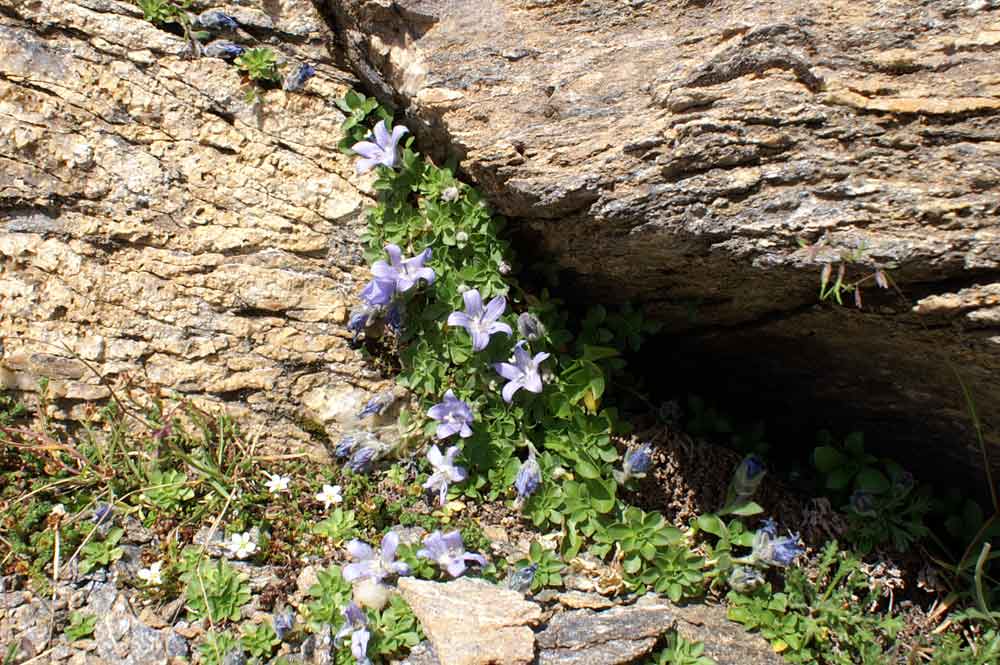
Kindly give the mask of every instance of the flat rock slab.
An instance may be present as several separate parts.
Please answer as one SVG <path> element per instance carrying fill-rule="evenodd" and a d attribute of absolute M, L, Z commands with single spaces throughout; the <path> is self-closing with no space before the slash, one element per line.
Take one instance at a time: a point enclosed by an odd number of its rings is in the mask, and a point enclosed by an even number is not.
<path fill-rule="evenodd" d="M 673 608 L 667 604 L 648 603 L 641 605 L 619 607 L 601 612 L 583 609 L 557 614 L 545 629 L 535 636 L 540 650 L 538 665 L 613 665 L 630 662 L 652 651 L 659 637 L 674 626 Z"/>
<path fill-rule="evenodd" d="M 695 604 L 681 607 L 673 607 L 672 611 L 677 621 L 675 630 L 688 641 L 701 641 L 705 646 L 704 655 L 716 661 L 717 665 L 784 665 L 784 659 L 774 652 L 766 640 L 758 634 L 748 632 L 739 625 L 727 619 L 725 606 Z"/>
<path fill-rule="evenodd" d="M 441 665 L 527 665 L 535 661 L 534 634 L 529 626 L 540 621 L 542 609 L 536 604 L 525 600 L 520 593 L 474 579 L 462 578 L 445 584 L 407 578 L 401 578 L 398 586 L 403 597 L 413 610 L 433 646 Z"/>

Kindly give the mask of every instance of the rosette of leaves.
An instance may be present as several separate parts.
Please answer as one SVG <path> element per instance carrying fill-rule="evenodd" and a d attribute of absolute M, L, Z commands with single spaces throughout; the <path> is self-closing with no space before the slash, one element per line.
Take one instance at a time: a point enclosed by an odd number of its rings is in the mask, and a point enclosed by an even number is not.
<path fill-rule="evenodd" d="M 250 601 L 251 595 L 249 585 L 245 576 L 238 573 L 227 561 L 221 559 L 214 563 L 207 560 L 202 560 L 191 566 L 181 575 L 181 581 L 186 584 L 187 608 L 193 619 L 209 618 L 212 624 L 227 620 L 235 621 L 241 617 L 241 608 Z"/>
<path fill-rule="evenodd" d="M 107 566 L 114 561 L 120 559 L 124 551 L 117 545 L 125 533 L 123 529 L 116 527 L 109 530 L 104 539 L 100 541 L 92 540 L 84 545 L 81 551 L 81 560 L 79 566 L 80 573 L 86 574 L 99 567 Z"/>
<path fill-rule="evenodd" d="M 271 623 L 267 622 L 256 624 L 243 627 L 240 643 L 245 651 L 249 653 L 252 657 L 265 660 L 270 657 L 276 647 L 281 643 Z"/>
<path fill-rule="evenodd" d="M 148 474 L 147 481 L 149 485 L 141 494 L 141 498 L 148 503 L 161 510 L 173 512 L 180 511 L 184 503 L 195 497 L 194 489 L 187 486 L 187 475 L 177 470 L 162 471 L 153 468 Z"/>
<path fill-rule="evenodd" d="M 395 656 L 407 652 L 424 639 L 418 621 L 410 608 L 400 596 L 394 594 L 390 600 L 389 605 L 377 612 L 369 613 L 369 622 L 372 634 L 372 641 L 369 647 L 369 654 L 381 656 L 387 663 Z"/>
<path fill-rule="evenodd" d="M 370 133 L 368 126 L 380 120 L 391 122 L 392 116 L 385 108 L 381 107 L 375 97 L 369 97 L 350 89 L 342 99 L 336 100 L 336 104 L 347 116 L 341 126 L 344 132 L 344 136 L 338 144 L 340 152 L 351 153 L 350 147 L 366 139 Z"/>
<path fill-rule="evenodd" d="M 272 49 L 265 47 L 258 47 L 247 50 L 233 61 L 240 70 L 245 72 L 251 80 L 259 84 L 274 84 L 280 82 L 281 77 L 278 71 L 278 65 L 277 56 Z"/>
<path fill-rule="evenodd" d="M 307 604 L 309 626 L 317 628 L 324 624 L 336 624 L 342 620 L 341 610 L 351 598 L 352 590 L 351 584 L 344 580 L 339 566 L 332 566 L 317 573 L 317 582 L 307 592 L 313 600 Z"/>
<path fill-rule="evenodd" d="M 354 511 L 338 508 L 332 510 L 327 518 L 316 524 L 313 528 L 314 533 L 331 540 L 337 545 L 357 536 L 358 531 L 358 523 Z"/>

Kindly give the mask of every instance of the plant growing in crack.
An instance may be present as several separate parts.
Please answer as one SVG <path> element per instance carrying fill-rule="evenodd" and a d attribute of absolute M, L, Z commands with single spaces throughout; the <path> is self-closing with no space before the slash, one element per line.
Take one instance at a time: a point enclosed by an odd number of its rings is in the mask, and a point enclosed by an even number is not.
<path fill-rule="evenodd" d="M 810 243 L 799 237 L 798 242 L 809 261 L 822 264 L 820 271 L 820 290 L 819 297 L 821 302 L 832 299 L 842 306 L 845 294 L 853 294 L 854 305 L 859 309 L 863 308 L 862 286 L 873 282 L 878 288 L 887 290 L 895 286 L 888 272 L 896 266 L 878 262 L 871 255 L 870 248 L 864 239 L 858 239 L 853 247 L 836 246 L 827 233 L 814 243 Z"/>

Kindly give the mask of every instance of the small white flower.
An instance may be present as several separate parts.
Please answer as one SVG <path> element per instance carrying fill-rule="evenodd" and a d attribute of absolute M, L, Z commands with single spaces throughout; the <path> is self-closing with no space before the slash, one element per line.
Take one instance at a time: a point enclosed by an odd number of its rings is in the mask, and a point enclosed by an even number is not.
<path fill-rule="evenodd" d="M 253 554 L 257 549 L 257 545 L 251 539 L 251 535 L 248 532 L 233 534 L 227 547 L 234 558 L 243 559 Z"/>
<path fill-rule="evenodd" d="M 265 484 L 270 493 L 275 494 L 288 490 L 291 477 L 278 474 L 271 474 L 265 472 L 269 479 Z"/>
<path fill-rule="evenodd" d="M 331 504 L 341 503 L 343 500 L 341 493 L 341 487 L 337 485 L 332 486 L 328 484 L 324 484 L 321 492 L 317 494 L 315 498 L 323 503 L 325 509 L 329 509 Z"/>
<path fill-rule="evenodd" d="M 156 561 L 147 568 L 140 569 L 137 574 L 140 580 L 151 586 L 159 586 L 162 582 L 162 573 L 161 569 L 162 565 L 161 561 Z"/>
<path fill-rule="evenodd" d="M 459 197 L 460 193 L 458 187 L 453 186 L 447 188 L 441 192 L 441 199 L 447 202 L 452 202 L 456 201 Z"/>
<path fill-rule="evenodd" d="M 52 507 L 51 511 L 51 515 L 61 517 L 65 516 L 67 514 L 65 508 L 62 503 L 57 503 Z"/>

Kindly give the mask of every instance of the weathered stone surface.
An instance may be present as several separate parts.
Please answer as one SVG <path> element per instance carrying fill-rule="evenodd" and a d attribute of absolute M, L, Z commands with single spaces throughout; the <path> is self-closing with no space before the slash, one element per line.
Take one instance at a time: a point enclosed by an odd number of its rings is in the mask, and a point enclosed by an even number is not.
<path fill-rule="evenodd" d="M 244 101 L 247 86 L 234 66 L 216 58 L 188 58 L 184 38 L 146 22 L 133 2 L 111 0 L 0 0 L 0 333 L 3 337 L 0 384 L 32 393 L 42 377 L 49 378 L 50 417 L 86 418 L 92 401 L 109 397 L 109 387 L 142 403 L 152 395 L 188 399 L 202 407 L 226 406 L 266 445 L 301 448 L 310 439 L 301 423 L 312 420 L 337 431 L 336 419 L 362 403 L 376 378 L 349 348 L 344 324 L 352 294 L 365 274 L 358 243 L 362 211 L 369 200 L 348 159 L 336 150 L 342 113 L 332 104 L 350 81 L 327 49 L 329 30 L 308 0 L 255 0 L 217 7 L 234 14 L 243 26 L 233 40 L 273 47 L 287 63 L 310 62 L 318 71 L 301 92 L 265 91 L 258 106 Z M 193 12 L 217 6 L 196 0 Z"/>
<path fill-rule="evenodd" d="M 405 577 L 399 580 L 399 590 L 420 621 L 441 665 L 516 665 L 532 663 L 535 657 L 534 635 L 530 627 L 541 618 L 541 608 L 536 604 L 525 600 L 519 593 L 478 580 L 463 577 L 447 583 L 432 582 Z"/>
<path fill-rule="evenodd" d="M 705 655 L 715 660 L 718 665 L 782 665 L 786 661 L 773 651 L 767 641 L 757 634 L 748 633 L 739 625 L 727 620 L 725 607 L 718 605 L 692 604 L 692 605 L 672 607 L 678 633 L 690 641 L 702 641 L 705 646 Z"/>
<path fill-rule="evenodd" d="M 961 369 L 983 413 L 1000 412 L 1000 326 L 988 301 L 1000 276 L 1000 90 L 995 51 L 1000 15 L 989 6 L 964 0 L 772 2 L 665 2 L 480 0 L 325 0 L 353 69 L 384 99 L 403 106 L 426 149 L 459 154 L 465 170 L 502 213 L 515 218 L 515 233 L 565 270 L 564 294 L 592 301 L 640 300 L 673 331 L 690 333 L 678 355 L 692 355 L 702 372 L 716 377 L 754 351 L 754 366 L 732 381 L 755 397 L 770 398 L 817 421 L 809 407 L 830 403 L 829 425 L 841 417 L 875 416 L 879 430 L 927 450 L 936 472 L 947 462 L 968 467 L 979 463 L 951 366 Z M 915 309 L 892 294 L 866 288 L 864 313 L 816 306 L 819 268 L 862 242 L 868 247 L 854 275 L 870 274 L 872 262 L 899 264 L 891 274 Z M 829 244 L 813 258 L 797 244 L 826 237 Z M 987 432 L 999 452 L 1000 432 Z"/>

